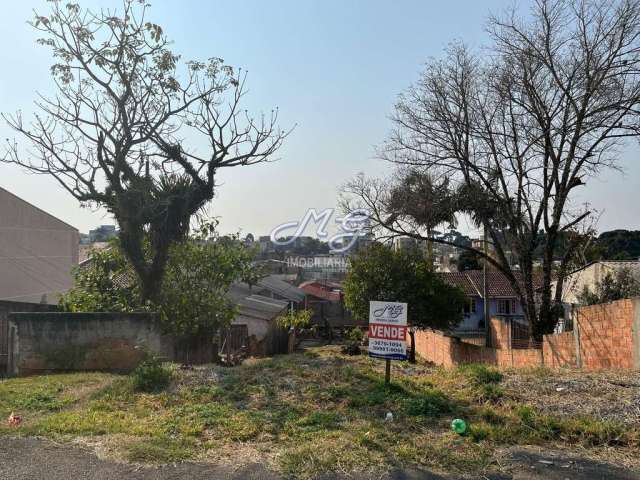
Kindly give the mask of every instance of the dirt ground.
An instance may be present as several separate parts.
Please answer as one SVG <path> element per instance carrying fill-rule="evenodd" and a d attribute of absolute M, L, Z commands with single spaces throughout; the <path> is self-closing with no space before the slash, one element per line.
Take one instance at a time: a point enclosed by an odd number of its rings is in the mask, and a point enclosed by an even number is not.
<path fill-rule="evenodd" d="M 506 371 L 503 385 L 519 400 L 534 406 L 544 413 L 569 417 L 579 415 L 586 415 L 603 420 L 613 421 L 631 425 L 640 425 L 640 371 L 617 371 L 587 372 L 572 370 L 558 370 L 553 372 L 545 370 L 535 370 L 531 371 Z"/>
<path fill-rule="evenodd" d="M 127 464 L 97 457 L 93 452 L 74 445 L 56 443 L 49 440 L 34 438 L 5 437 L 0 444 L 0 478 L 8 480 L 108 480 L 125 478 L 129 480 L 203 480 L 207 479 L 226 480 L 277 480 L 282 478 L 262 464 L 254 463 L 238 468 L 189 462 L 182 462 L 159 466 L 144 466 Z M 373 474 L 344 476 L 334 474 L 318 477 L 324 479 L 343 479 L 365 480 L 379 478 L 394 480 L 451 480 L 456 479 L 511 480 L 537 480 L 541 479 L 560 480 L 632 480 L 640 478 L 640 474 L 617 468 L 610 465 L 564 454 L 560 451 L 543 451 L 532 448 L 517 448 L 503 451 L 503 460 L 509 473 L 457 476 L 438 474 L 422 470 L 406 469 L 395 469 L 381 476 Z"/>

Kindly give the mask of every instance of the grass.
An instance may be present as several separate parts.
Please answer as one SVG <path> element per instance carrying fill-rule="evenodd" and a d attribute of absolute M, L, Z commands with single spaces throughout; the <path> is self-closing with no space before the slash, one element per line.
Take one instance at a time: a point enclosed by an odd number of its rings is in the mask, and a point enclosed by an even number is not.
<path fill-rule="evenodd" d="M 0 415 L 16 412 L 25 418 L 18 429 L 0 425 L 0 433 L 49 436 L 60 440 L 86 437 L 112 445 L 112 454 L 125 460 L 144 463 L 162 463 L 193 459 L 223 458 L 236 463 L 241 451 L 248 451 L 249 461 L 263 460 L 282 473 L 307 479 L 321 473 L 376 470 L 402 465 L 421 465 L 450 472 L 469 473 L 498 468 L 497 452 L 502 445 L 559 444 L 593 448 L 614 446 L 636 452 L 640 445 L 638 427 L 586 417 L 561 418 L 542 413 L 531 406 L 514 400 L 514 394 L 503 386 L 503 372 L 479 364 L 452 370 L 395 363 L 390 386 L 383 383 L 383 363 L 363 356 L 350 357 L 341 355 L 338 348 L 324 347 L 300 354 L 248 361 L 236 368 L 211 367 L 176 371 L 169 389 L 149 393 L 137 391 L 131 377 L 103 374 L 57 375 L 0 381 Z M 466 436 L 458 436 L 449 429 L 452 418 L 464 418 L 470 426 Z M 394 421 L 385 421 L 386 412 L 392 412 Z"/>

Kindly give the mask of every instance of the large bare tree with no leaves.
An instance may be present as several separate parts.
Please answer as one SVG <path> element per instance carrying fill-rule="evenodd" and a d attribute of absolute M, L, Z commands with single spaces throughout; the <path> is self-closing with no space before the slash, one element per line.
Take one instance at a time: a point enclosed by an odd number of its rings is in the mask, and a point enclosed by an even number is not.
<path fill-rule="evenodd" d="M 113 214 L 119 225 L 121 245 L 140 279 L 144 300 L 152 300 L 159 290 L 171 244 L 184 238 L 194 215 L 214 197 L 216 172 L 221 168 L 252 165 L 266 161 L 277 151 L 286 135 L 277 126 L 277 112 L 255 119 L 240 107 L 245 89 L 246 74 L 238 73 L 218 58 L 185 62 L 169 48 L 170 44 L 159 25 L 147 21 L 148 5 L 138 0 L 124 0 L 121 11 L 93 11 L 82 9 L 76 4 L 53 1 L 48 15 L 36 15 L 31 25 L 43 34 L 38 43 L 51 48 L 55 62 L 50 68 L 57 92 L 51 96 L 40 95 L 36 102 L 38 112 L 32 121 L 26 122 L 20 113 L 3 116 L 11 127 L 31 145 L 25 151 L 17 141 L 9 142 L 4 161 L 19 165 L 32 172 L 50 175 L 81 203 L 103 207 Z"/>
<path fill-rule="evenodd" d="M 489 260 L 513 282 L 536 336 L 551 331 L 556 323 L 565 272 L 573 250 L 570 245 L 558 259 L 558 245 L 592 213 L 572 202 L 575 192 L 605 168 L 616 168 L 619 149 L 627 140 L 638 135 L 638 111 L 640 104 L 640 3 L 635 0 L 535 0 L 527 21 L 519 18 L 516 11 L 489 20 L 488 28 L 492 41 L 489 49 L 478 56 L 459 43 L 449 47 L 443 60 L 429 62 L 420 80 L 399 97 L 393 116 L 394 130 L 381 149 L 381 156 L 395 164 L 429 174 L 432 178 L 447 177 L 458 212 L 468 213 L 486 230 L 497 254 Z M 347 186 L 346 192 L 373 210 L 377 225 L 394 232 L 424 237 L 419 224 L 407 209 L 389 211 L 389 185 L 359 177 Z M 536 291 L 533 253 L 542 249 L 540 289 Z M 515 254 L 520 270 L 516 273 L 507 260 L 508 251 Z M 552 291 L 554 269 L 559 280 Z"/>

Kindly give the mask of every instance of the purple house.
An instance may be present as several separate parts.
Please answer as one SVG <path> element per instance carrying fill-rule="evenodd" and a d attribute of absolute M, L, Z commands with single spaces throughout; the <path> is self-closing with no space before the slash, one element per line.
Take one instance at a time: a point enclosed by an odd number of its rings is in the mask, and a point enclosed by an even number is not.
<path fill-rule="evenodd" d="M 517 295 L 511 283 L 500 271 L 487 271 L 487 299 L 483 294 L 483 272 L 479 270 L 469 270 L 471 271 L 441 273 L 441 278 L 450 285 L 459 287 L 466 296 L 466 303 L 464 309 L 464 317 L 461 323 L 452 330 L 458 333 L 470 333 L 484 331 L 485 326 L 484 309 L 484 302 L 488 301 L 490 317 L 508 317 L 523 318 L 524 312 Z"/>

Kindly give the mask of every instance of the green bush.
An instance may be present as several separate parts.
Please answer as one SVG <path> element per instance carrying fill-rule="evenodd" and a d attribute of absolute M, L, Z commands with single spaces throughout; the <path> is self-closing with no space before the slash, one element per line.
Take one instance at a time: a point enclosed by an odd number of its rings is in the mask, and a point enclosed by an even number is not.
<path fill-rule="evenodd" d="M 478 395 L 478 400 L 481 402 L 497 402 L 502 399 L 505 393 L 504 389 L 500 386 L 493 383 L 487 383 L 489 384 L 484 384 L 480 387 L 480 391 Z"/>
<path fill-rule="evenodd" d="M 470 424 L 467 433 L 471 439 L 475 442 L 479 442 L 486 439 L 490 437 L 491 433 L 491 429 L 489 426 L 481 424 Z"/>
<path fill-rule="evenodd" d="M 451 402 L 440 390 L 434 389 L 428 389 L 420 396 L 409 400 L 406 409 L 407 414 L 411 416 L 436 416 L 447 413 L 450 413 L 455 409 Z"/>
<path fill-rule="evenodd" d="M 503 375 L 496 369 L 482 364 L 473 364 L 463 367 L 463 368 L 468 377 L 478 385 L 482 385 L 499 383 L 503 379 Z"/>
<path fill-rule="evenodd" d="M 156 357 L 150 357 L 141 363 L 132 373 L 133 386 L 135 390 L 145 392 L 158 392 L 168 387 L 171 382 L 173 375 L 173 371 L 169 366 L 165 365 Z"/>
<path fill-rule="evenodd" d="M 360 345 L 362 342 L 364 338 L 364 332 L 358 327 L 354 327 L 346 333 L 346 341 L 354 343 Z"/>

